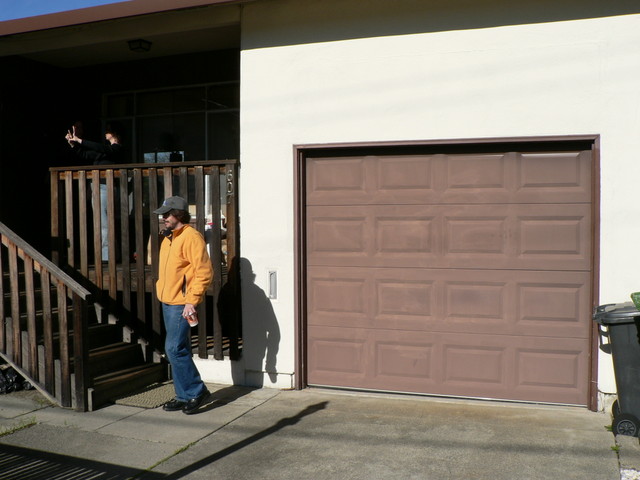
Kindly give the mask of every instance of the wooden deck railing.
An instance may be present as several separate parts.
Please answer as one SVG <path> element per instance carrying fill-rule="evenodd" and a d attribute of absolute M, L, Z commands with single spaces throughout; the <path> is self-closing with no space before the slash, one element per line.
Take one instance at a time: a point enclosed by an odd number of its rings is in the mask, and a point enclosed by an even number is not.
<path fill-rule="evenodd" d="M 51 213 L 52 255 L 54 262 L 91 290 L 108 314 L 127 324 L 140 341 L 148 344 L 148 354 L 159 355 L 162 351 L 163 328 L 160 305 L 156 298 L 154 288 L 157 276 L 161 218 L 153 213 L 168 196 L 178 195 L 184 197 L 192 207 L 192 225 L 205 235 L 214 271 L 214 280 L 203 303 L 199 307 L 200 325 L 192 330 L 195 353 L 201 358 L 223 359 L 225 355 L 238 359 L 241 347 L 239 283 L 237 279 L 239 237 L 237 211 L 237 160 L 51 168 Z M 100 232 L 100 204 L 99 188 L 101 183 L 107 186 L 107 208 L 109 247 L 108 261 L 102 262 Z M 222 216 L 226 217 L 226 234 L 220 229 Z"/>
<path fill-rule="evenodd" d="M 87 410 L 88 374 L 88 359 L 87 330 L 89 309 L 92 299 L 91 293 L 0 222 L 0 352 L 4 358 L 31 380 L 34 385 L 52 400 L 65 407 L 71 407 L 73 402 L 80 410 Z M 75 392 L 72 392 L 72 374 L 75 378 Z"/>

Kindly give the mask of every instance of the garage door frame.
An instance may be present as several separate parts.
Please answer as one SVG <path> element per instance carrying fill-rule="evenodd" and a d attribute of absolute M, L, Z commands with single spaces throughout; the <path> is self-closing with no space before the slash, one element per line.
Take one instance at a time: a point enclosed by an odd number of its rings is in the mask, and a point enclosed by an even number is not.
<path fill-rule="evenodd" d="M 591 258 L 591 286 L 590 299 L 592 308 L 596 307 L 599 296 L 599 276 L 600 186 L 599 182 L 600 160 L 600 135 L 575 135 L 564 136 L 433 140 L 394 142 L 368 142 L 294 145 L 294 221 L 295 243 L 294 247 L 295 323 L 295 368 L 294 387 L 299 390 L 308 386 L 307 380 L 306 279 L 306 188 L 306 161 L 308 157 L 317 156 L 329 157 L 342 155 L 383 154 L 402 152 L 433 151 L 439 147 L 450 149 L 458 147 L 466 151 L 476 148 L 483 151 L 495 145 L 497 151 L 519 151 L 529 148 L 534 148 L 538 151 L 556 151 L 560 149 L 575 148 L 592 151 L 591 241 L 593 246 Z M 590 330 L 590 355 L 588 408 L 593 411 L 597 410 L 597 378 L 598 338 L 596 325 L 592 324 Z"/>

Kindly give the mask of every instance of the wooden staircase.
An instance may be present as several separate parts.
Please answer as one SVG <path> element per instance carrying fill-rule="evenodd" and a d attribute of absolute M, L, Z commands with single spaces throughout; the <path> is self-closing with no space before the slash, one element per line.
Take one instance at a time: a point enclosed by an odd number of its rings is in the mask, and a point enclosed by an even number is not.
<path fill-rule="evenodd" d="M 89 411 L 111 402 L 120 397 L 137 391 L 147 386 L 167 379 L 167 366 L 164 361 L 157 363 L 146 361 L 143 353 L 144 345 L 122 341 L 122 328 L 115 325 L 110 335 L 100 336 L 100 340 L 96 344 L 89 352 L 89 369 L 91 373 L 89 405 Z"/>
<path fill-rule="evenodd" d="M 88 388 L 88 410 L 92 411 L 114 401 L 120 397 L 134 392 L 154 383 L 161 382 L 167 379 L 168 365 L 163 361 L 157 363 L 145 360 L 145 345 L 128 339 L 128 328 L 117 323 L 99 323 L 95 314 L 91 314 L 87 330 L 89 383 Z M 41 390 L 45 387 L 39 380 L 45 378 L 46 360 L 47 356 L 44 335 L 37 335 L 38 366 L 36 376 L 24 368 L 32 345 L 27 328 L 27 315 L 21 315 L 21 367 L 12 360 L 16 357 L 11 347 L 3 357 L 37 388 Z M 61 405 L 63 400 L 55 393 L 62 391 L 61 335 L 59 331 L 52 334 L 54 369 L 54 392 L 43 391 L 47 397 Z M 72 401 L 71 408 L 78 408 L 75 396 L 74 331 L 70 330 L 66 333 L 69 349 Z M 42 311 L 38 310 L 36 319 L 37 331 L 43 332 L 43 318 Z M 13 337 L 12 321 L 7 321 L 6 337 Z M 53 325 L 59 325 L 57 311 L 52 311 Z M 6 312 L 10 297 L 5 293 L 4 298 Z"/>
<path fill-rule="evenodd" d="M 134 392 L 154 383 L 166 380 L 168 376 L 168 365 L 160 356 L 149 351 L 147 342 L 133 335 L 131 329 L 112 314 L 106 315 L 103 307 L 93 301 L 93 296 L 87 292 L 83 301 L 78 301 L 79 294 L 70 295 L 60 282 L 74 283 L 71 278 L 58 271 L 57 267 L 27 247 L 17 248 L 15 244 L 19 240 L 0 222 L 0 298 L 0 356 L 17 370 L 48 398 L 61 406 L 83 411 L 97 409 L 120 397 Z M 75 332 L 76 325 L 80 325 L 81 332 Z M 82 291 L 80 286 L 74 285 L 77 290 Z M 81 349 L 76 347 L 79 339 Z M 42 284 L 50 287 L 43 290 Z"/>

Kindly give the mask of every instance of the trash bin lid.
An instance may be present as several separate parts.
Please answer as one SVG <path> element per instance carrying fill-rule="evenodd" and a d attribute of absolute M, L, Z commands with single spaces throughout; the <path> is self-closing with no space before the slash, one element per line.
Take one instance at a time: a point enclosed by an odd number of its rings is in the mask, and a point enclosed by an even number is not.
<path fill-rule="evenodd" d="M 626 303 L 610 304 L 604 305 L 597 307 L 592 319 L 601 324 L 614 324 L 633 323 L 635 318 L 640 316 L 640 312 L 636 307 L 633 302 L 624 302 Z"/>

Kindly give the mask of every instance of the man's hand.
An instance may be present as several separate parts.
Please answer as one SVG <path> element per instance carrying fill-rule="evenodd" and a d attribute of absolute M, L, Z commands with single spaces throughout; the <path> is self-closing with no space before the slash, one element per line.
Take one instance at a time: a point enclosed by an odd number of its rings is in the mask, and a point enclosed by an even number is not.
<path fill-rule="evenodd" d="M 184 318 L 188 318 L 191 316 L 196 314 L 196 312 L 195 305 L 187 303 L 184 307 L 182 315 Z"/>
<path fill-rule="evenodd" d="M 76 129 L 74 125 L 71 132 L 69 129 L 65 137 L 69 144 L 73 147 L 75 142 L 76 143 L 81 144 L 83 140 L 76 135 Z"/>

